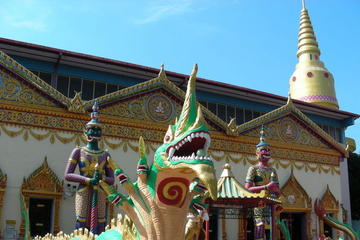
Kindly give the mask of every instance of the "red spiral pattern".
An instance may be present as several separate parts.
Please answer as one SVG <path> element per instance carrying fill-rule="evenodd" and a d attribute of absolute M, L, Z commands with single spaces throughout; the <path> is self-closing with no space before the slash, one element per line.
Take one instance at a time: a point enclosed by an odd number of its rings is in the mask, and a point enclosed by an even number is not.
<path fill-rule="evenodd" d="M 157 194 L 160 201 L 165 204 L 178 207 L 182 207 L 183 204 L 189 187 L 190 182 L 187 179 L 174 177 L 169 177 L 171 178 L 166 178 L 159 183 L 157 190 Z"/>

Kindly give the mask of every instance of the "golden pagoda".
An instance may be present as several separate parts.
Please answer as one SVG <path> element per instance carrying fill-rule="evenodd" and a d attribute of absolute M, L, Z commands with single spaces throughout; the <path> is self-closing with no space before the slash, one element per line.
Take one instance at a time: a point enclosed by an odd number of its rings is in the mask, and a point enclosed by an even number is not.
<path fill-rule="evenodd" d="M 300 20 L 300 27 L 298 37 L 298 49 L 297 53 L 298 63 L 294 72 L 290 78 L 289 82 L 290 86 L 290 93 L 292 98 L 307 102 L 312 103 L 331 108 L 339 108 L 335 92 L 333 75 L 325 68 L 324 63 L 320 59 L 320 51 L 307 10 L 303 1 Z"/>

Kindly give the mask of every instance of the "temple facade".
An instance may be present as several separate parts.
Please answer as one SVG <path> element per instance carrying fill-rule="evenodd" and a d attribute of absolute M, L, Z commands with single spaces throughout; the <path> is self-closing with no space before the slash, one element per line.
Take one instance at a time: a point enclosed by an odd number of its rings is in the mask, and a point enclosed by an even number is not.
<path fill-rule="evenodd" d="M 0 232 L 2 237 L 8 239 L 23 235 L 24 229 L 20 211 L 19 194 L 23 194 L 29 209 L 32 235 L 62 231 L 69 233 L 74 229 L 75 220 L 74 205 L 74 193 L 77 186 L 64 180 L 65 166 L 72 148 L 85 144 L 84 128 L 95 100 L 99 103 L 100 118 L 104 125 L 102 147 L 107 149 L 116 163 L 134 178 L 136 173 L 138 139 L 142 135 L 148 147 L 148 159 L 152 159 L 155 149 L 161 144 L 168 126 L 180 113 L 185 94 L 184 89 L 189 76 L 182 74 L 137 65 L 68 51 L 0 38 Z M 231 174 L 225 176 L 238 179 L 236 184 L 244 184 L 247 169 L 256 163 L 255 148 L 259 138 L 260 128 L 264 127 L 272 152 L 271 166 L 276 169 L 279 177 L 283 210 L 279 217 L 286 222 L 295 239 L 314 239 L 323 234 L 333 237 L 342 236 L 342 234 L 323 223 L 314 212 L 314 200 L 318 200 L 325 211 L 340 221 L 351 222 L 347 167 L 348 151 L 346 147 L 345 129 L 353 124 L 359 115 L 340 110 L 336 97 L 333 77 L 320 60 L 320 52 L 308 13 L 304 7 L 301 12 L 299 39 L 297 56 L 299 60 L 294 73 L 290 77 L 290 95 L 285 97 L 205 79 L 197 79 L 197 96 L 211 133 L 212 140 L 210 152 L 216 166 L 219 179 L 225 164 L 231 165 Z M 247 228 L 243 218 L 221 219 L 212 214 L 210 228 L 213 233 L 210 239 L 252 239 L 251 229 Z M 107 209 L 108 220 L 117 213 L 110 204 Z"/>

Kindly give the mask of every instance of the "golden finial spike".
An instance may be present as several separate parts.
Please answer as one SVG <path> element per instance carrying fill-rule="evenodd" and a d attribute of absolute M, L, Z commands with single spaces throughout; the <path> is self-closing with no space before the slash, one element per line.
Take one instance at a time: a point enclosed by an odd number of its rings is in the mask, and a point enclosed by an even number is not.
<path fill-rule="evenodd" d="M 320 56 L 320 50 L 318 47 L 318 43 L 316 39 L 311 21 L 308 12 L 304 7 L 301 11 L 300 22 L 300 26 L 298 38 L 298 47 L 297 56 L 300 60 L 301 55 L 308 53 L 315 54 L 319 56 Z"/>
<path fill-rule="evenodd" d="M 288 95 L 287 104 L 293 103 L 292 102 L 291 93 L 289 90 Z"/>
<path fill-rule="evenodd" d="M 158 74 L 158 77 L 161 77 L 166 78 L 166 74 L 164 68 L 164 64 L 161 64 L 160 66 L 160 70 Z"/>

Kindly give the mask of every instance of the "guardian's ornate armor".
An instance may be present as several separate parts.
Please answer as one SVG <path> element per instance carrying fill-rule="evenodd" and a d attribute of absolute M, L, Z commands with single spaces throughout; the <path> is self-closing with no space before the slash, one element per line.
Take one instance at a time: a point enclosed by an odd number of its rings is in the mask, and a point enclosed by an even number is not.
<path fill-rule="evenodd" d="M 110 165 L 111 160 L 110 155 L 107 151 L 99 150 L 101 151 L 92 151 L 84 147 L 77 147 L 72 151 L 66 168 L 65 175 L 66 180 L 80 183 L 75 198 L 76 223 L 76 228 L 85 227 L 89 228 L 90 221 L 90 216 L 88 216 L 92 203 L 91 198 L 93 190 L 93 187 L 90 183 L 90 179 L 95 175 L 95 165 L 98 164 L 99 171 L 103 177 L 103 180 L 111 186 L 114 182 L 114 175 Z M 98 232 L 102 232 L 106 224 L 106 195 L 101 191 L 99 191 L 98 196 L 98 204 L 97 202 L 98 215 L 97 220 L 98 224 Z M 80 174 L 73 173 L 78 165 Z"/>
<path fill-rule="evenodd" d="M 86 125 L 86 129 L 85 133 L 88 143 L 85 147 L 76 147 L 70 155 L 65 171 L 65 180 L 79 183 L 75 198 L 76 228 L 86 228 L 95 234 L 99 234 L 104 231 L 106 223 L 106 198 L 105 194 L 97 183 L 101 180 L 110 185 L 114 184 L 114 173 L 112 169 L 112 161 L 109 153 L 105 150 L 99 148 L 98 143 L 101 137 L 101 129 L 102 125 L 98 120 L 98 106 L 95 102 L 91 115 L 91 119 Z M 79 169 L 79 174 L 75 173 L 75 170 L 78 165 Z"/>
<path fill-rule="evenodd" d="M 256 148 L 256 153 L 258 161 L 258 165 L 250 167 L 248 170 L 245 182 L 245 186 L 249 191 L 254 192 L 259 192 L 263 190 L 268 190 L 270 194 L 273 198 L 277 198 L 280 192 L 279 185 L 278 177 L 275 169 L 268 165 L 268 161 L 270 160 L 271 156 L 270 146 L 265 140 L 264 130 L 262 126 L 260 133 L 260 141 Z M 269 210 L 267 206 L 260 207 L 254 208 L 255 234 L 255 240 L 264 240 L 265 236 L 266 210 Z"/>
<path fill-rule="evenodd" d="M 270 166 L 253 166 L 248 169 L 248 170 L 246 178 L 246 182 L 253 183 L 255 187 L 256 186 L 262 186 L 267 184 L 271 182 L 274 182 L 278 184 L 278 177 L 275 169 Z"/>

